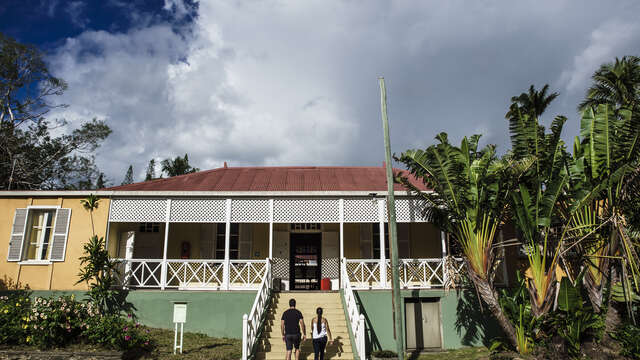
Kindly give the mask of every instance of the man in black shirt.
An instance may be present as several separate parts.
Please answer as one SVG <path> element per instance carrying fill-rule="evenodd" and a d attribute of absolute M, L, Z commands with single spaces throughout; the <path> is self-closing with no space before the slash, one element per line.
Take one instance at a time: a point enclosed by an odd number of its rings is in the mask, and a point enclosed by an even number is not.
<path fill-rule="evenodd" d="M 302 314 L 300 311 L 295 308 L 296 304 L 295 299 L 290 299 L 289 304 L 290 308 L 283 313 L 281 320 L 281 326 L 282 338 L 286 345 L 286 360 L 291 360 L 291 353 L 294 347 L 295 349 L 295 359 L 298 360 L 301 352 L 299 350 L 301 341 L 305 341 L 306 335 L 305 337 L 306 330 Z"/>

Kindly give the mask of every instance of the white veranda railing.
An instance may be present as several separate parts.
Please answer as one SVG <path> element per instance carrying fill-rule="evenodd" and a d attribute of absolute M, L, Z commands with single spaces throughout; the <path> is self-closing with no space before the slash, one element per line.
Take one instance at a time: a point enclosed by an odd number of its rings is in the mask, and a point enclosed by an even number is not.
<path fill-rule="evenodd" d="M 445 257 L 447 258 L 440 258 L 399 259 L 399 273 L 400 286 L 407 289 L 430 288 L 444 288 L 449 286 L 452 282 L 452 276 L 461 274 L 463 271 L 464 263 L 461 258 Z M 353 289 L 386 288 L 390 288 L 391 284 L 391 265 L 389 260 L 385 261 L 386 271 L 386 281 L 382 281 L 380 267 L 381 262 L 377 259 L 346 259 L 345 263 L 346 273 Z M 447 266 L 447 261 L 453 261 L 453 265 Z"/>
<path fill-rule="evenodd" d="M 118 277 L 118 285 L 128 288 L 165 288 L 185 290 L 189 289 L 196 290 L 206 290 L 223 289 L 225 284 L 224 273 L 225 260 L 209 259 L 204 260 L 192 259 L 112 259 L 117 262 Z M 260 285 L 267 268 L 267 260 L 229 260 L 229 289 L 257 289 Z"/>
<path fill-rule="evenodd" d="M 165 288 L 191 289 L 204 289 L 219 288 L 223 281 L 223 272 L 224 260 L 167 260 L 166 265 L 166 277 Z"/>
<path fill-rule="evenodd" d="M 370 288 L 380 288 L 384 287 L 381 281 L 380 260 L 376 259 L 344 259 L 346 270 L 353 288 L 359 289 Z"/>
<path fill-rule="evenodd" d="M 264 263 L 264 270 L 261 282 L 252 307 L 248 315 L 246 314 L 243 315 L 243 325 L 242 356 L 242 360 L 247 360 L 257 339 L 259 329 L 264 315 L 267 309 L 271 292 L 272 284 L 271 264 L 267 259 Z"/>
<path fill-rule="evenodd" d="M 242 289 L 251 288 L 257 288 L 260 286 L 267 268 L 268 260 L 230 260 L 229 269 L 229 284 L 230 288 L 238 288 Z"/>
<path fill-rule="evenodd" d="M 358 307 L 348 273 L 347 268 L 348 260 L 343 258 L 341 262 L 341 273 L 343 294 L 347 309 L 348 319 L 354 340 L 356 349 L 360 359 L 365 359 L 365 325 L 364 316 L 359 313 Z"/>
<path fill-rule="evenodd" d="M 126 287 L 147 288 L 152 288 L 161 287 L 162 281 L 163 263 L 163 259 L 114 259 L 117 263 L 117 268 L 118 272 L 117 277 L 119 281 L 119 285 Z"/>

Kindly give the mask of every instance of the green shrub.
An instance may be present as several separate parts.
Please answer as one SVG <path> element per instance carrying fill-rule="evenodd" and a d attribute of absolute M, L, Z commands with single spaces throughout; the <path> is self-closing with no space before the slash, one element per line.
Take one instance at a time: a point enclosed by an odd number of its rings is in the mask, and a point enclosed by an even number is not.
<path fill-rule="evenodd" d="M 30 304 L 29 293 L 25 291 L 16 291 L 4 296 L 0 296 L 0 343 L 13 345 L 27 343 L 31 340 L 28 336 L 28 322 L 30 310 Z"/>
<path fill-rule="evenodd" d="M 77 341 L 79 337 L 87 326 L 87 321 L 92 317 L 98 315 L 97 309 L 93 306 L 91 302 L 85 304 L 75 300 L 74 295 L 48 298 L 35 298 L 32 304 L 31 313 L 29 319 L 29 330 L 33 344 L 41 348 L 59 347 L 67 345 L 72 342 Z"/>
<path fill-rule="evenodd" d="M 17 344 L 33 345 L 42 348 L 63 347 L 72 343 L 86 342 L 90 344 L 99 345 L 112 349 L 125 351 L 130 349 L 149 350 L 154 346 L 147 328 L 134 321 L 132 314 L 125 318 L 116 312 L 108 314 L 102 312 L 101 306 L 96 305 L 93 301 L 82 302 L 76 301 L 74 295 L 45 298 L 38 297 L 31 301 L 28 292 L 22 291 L 16 291 L 0 297 L 0 344 L 12 345 Z"/>
<path fill-rule="evenodd" d="M 133 321 L 131 315 L 126 319 L 118 315 L 107 315 L 100 317 L 92 318 L 87 328 L 84 333 L 84 335 L 89 343 L 100 345 L 110 348 L 120 350 L 139 349 L 150 350 L 154 345 L 150 336 L 147 328 Z"/>
<path fill-rule="evenodd" d="M 640 359 L 640 328 L 636 326 L 630 324 L 626 324 L 618 329 L 616 332 L 611 335 L 612 337 L 620 342 L 623 348 L 620 353 L 621 355 L 635 359 Z"/>

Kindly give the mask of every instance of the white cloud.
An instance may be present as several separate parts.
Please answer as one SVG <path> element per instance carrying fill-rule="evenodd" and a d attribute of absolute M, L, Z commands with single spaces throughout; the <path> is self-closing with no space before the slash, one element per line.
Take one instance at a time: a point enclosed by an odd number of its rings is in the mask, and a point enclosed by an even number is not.
<path fill-rule="evenodd" d="M 589 38 L 589 42 L 585 49 L 574 57 L 572 66 L 561 74 L 561 82 L 566 84 L 567 91 L 581 91 L 587 87 L 590 81 L 591 76 L 598 68 L 602 63 L 610 62 L 616 57 L 628 55 L 625 51 L 629 46 L 630 42 L 638 37 L 640 29 L 640 24 L 636 23 L 623 22 L 615 20 L 606 22 L 592 31 Z"/>
<path fill-rule="evenodd" d="M 72 23 L 78 27 L 85 28 L 89 22 L 89 19 L 84 15 L 84 11 L 86 7 L 86 3 L 79 1 L 69 1 L 66 6 L 65 11 L 69 16 Z M 53 14 L 55 7 L 55 1 L 50 9 L 50 14 Z"/>
<path fill-rule="evenodd" d="M 198 3 L 198 14 L 191 23 L 183 19 L 189 10 L 181 0 L 165 0 L 164 8 L 176 22 L 146 21 L 122 34 L 90 30 L 68 40 L 49 58 L 54 73 L 68 81 L 70 86 L 63 100 L 71 106 L 55 114 L 76 123 L 94 117 L 105 118 L 115 131 L 99 151 L 97 164 L 118 184 L 130 162 L 140 180 L 149 161 L 188 153 L 193 165 L 205 169 L 220 166 L 226 160 L 232 165 L 380 165 L 383 157 L 377 77 L 383 74 L 387 80 L 393 151 L 398 152 L 411 147 L 429 145 L 437 132 L 448 131 L 453 141 L 482 129 L 486 140 L 503 146 L 508 143 L 507 125 L 503 117 L 510 98 L 534 83 L 538 86 L 562 78 L 562 85 L 578 89 L 601 62 L 638 50 L 637 43 L 628 41 L 637 32 L 637 20 L 613 21 L 619 13 L 638 13 L 639 5 L 623 0 L 615 5 L 596 2 L 577 5 L 566 1 L 533 2 L 463 1 L 431 2 L 343 1 L 205 1 Z M 570 116 L 578 100 L 571 93 L 557 102 L 570 104 L 558 110 Z M 591 39 L 586 49 L 576 39 Z M 593 30 L 591 23 L 607 24 Z"/>

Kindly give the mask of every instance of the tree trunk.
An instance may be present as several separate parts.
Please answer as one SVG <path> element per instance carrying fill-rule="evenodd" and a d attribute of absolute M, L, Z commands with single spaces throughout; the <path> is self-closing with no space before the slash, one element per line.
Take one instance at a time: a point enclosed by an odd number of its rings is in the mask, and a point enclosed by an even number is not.
<path fill-rule="evenodd" d="M 614 302 L 611 298 L 611 291 L 608 292 L 607 306 L 605 318 L 605 326 L 607 335 L 616 331 L 621 322 L 619 311 L 614 307 Z M 610 278 L 609 287 L 610 289 L 618 280 L 618 274 L 615 268 L 611 268 L 611 274 Z"/>
<path fill-rule="evenodd" d="M 472 270 L 470 266 L 466 266 L 471 279 L 475 285 L 481 298 L 487 305 L 492 315 L 496 318 L 505 334 L 515 349 L 518 349 L 518 345 L 515 326 L 514 326 L 505 315 L 498 301 L 498 295 L 494 288 L 491 285 L 488 280 L 480 277 Z"/>

